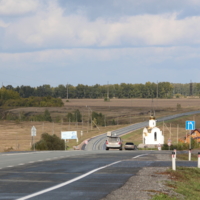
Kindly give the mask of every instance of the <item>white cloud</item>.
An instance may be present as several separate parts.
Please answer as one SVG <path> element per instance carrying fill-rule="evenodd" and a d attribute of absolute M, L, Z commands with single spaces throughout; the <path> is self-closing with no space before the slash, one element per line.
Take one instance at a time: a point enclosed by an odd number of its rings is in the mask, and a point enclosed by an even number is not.
<path fill-rule="evenodd" d="M 4 22 L 5 21 L 0 20 L 0 27 L 4 28 L 8 27 L 9 24 Z"/>
<path fill-rule="evenodd" d="M 190 17 L 179 20 L 177 18 L 177 14 L 175 13 L 159 15 L 148 15 L 126 16 L 121 17 L 118 21 L 111 21 L 108 19 L 99 18 L 91 22 L 86 16 L 76 15 L 71 15 L 67 16 L 63 15 L 63 9 L 54 2 L 49 4 L 45 10 L 38 10 L 34 16 L 29 16 L 10 24 L 10 26 L 5 29 L 5 36 L 3 46 L 12 49 L 15 45 L 20 46 L 19 49 L 27 48 L 31 50 L 39 49 L 54 48 L 89 47 L 111 47 L 115 46 L 122 47 L 131 46 L 174 45 L 191 45 L 200 43 L 200 27 L 198 26 L 200 22 L 200 17 Z"/>
<path fill-rule="evenodd" d="M 0 15 L 19 15 L 28 13 L 36 10 L 38 6 L 38 0 L 0 0 Z"/>

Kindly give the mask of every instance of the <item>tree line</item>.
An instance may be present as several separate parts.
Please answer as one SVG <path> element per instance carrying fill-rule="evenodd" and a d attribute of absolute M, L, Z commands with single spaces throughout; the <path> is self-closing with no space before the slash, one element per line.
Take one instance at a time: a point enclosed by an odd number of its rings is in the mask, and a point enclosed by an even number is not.
<path fill-rule="evenodd" d="M 44 96 L 40 97 L 34 96 L 30 96 L 26 98 L 21 97 L 19 93 L 17 91 L 10 89 L 6 89 L 8 88 L 4 87 L 0 89 L 0 106 L 9 107 L 16 107 L 20 106 L 31 107 L 59 107 L 63 106 L 63 103 L 61 99 L 60 98 L 56 98 L 49 96 Z"/>
<path fill-rule="evenodd" d="M 80 84 L 76 86 L 70 85 L 71 84 L 65 85 L 60 85 L 56 87 L 52 87 L 49 85 L 44 85 L 36 87 L 26 86 L 20 86 L 14 87 L 10 85 L 4 87 L 7 89 L 15 91 L 19 93 L 20 97 L 27 98 L 34 96 L 41 97 L 50 96 L 56 98 L 60 97 L 61 98 L 94 98 L 92 99 L 99 98 L 103 98 L 107 97 L 112 98 L 151 98 L 155 97 L 162 98 L 168 98 L 172 97 L 173 91 L 173 85 L 168 82 L 160 82 L 158 83 L 148 82 L 144 84 L 127 84 L 125 83 L 109 85 L 100 85 L 98 84 L 91 86 Z"/>
<path fill-rule="evenodd" d="M 84 98 L 93 98 L 91 99 L 100 98 L 148 98 L 171 98 L 177 95 L 187 96 L 194 95 L 200 95 L 200 83 L 193 83 L 191 88 L 191 83 L 187 83 L 183 84 L 179 83 L 161 82 L 156 83 L 152 82 L 147 82 L 144 84 L 130 84 L 124 83 L 118 84 L 100 85 L 98 84 L 90 86 L 81 84 L 74 86 L 69 84 L 65 85 L 59 85 L 56 87 L 52 87 L 46 84 L 38 87 L 24 86 L 25 85 L 14 87 L 10 85 L 3 87 L 9 90 L 15 91 L 19 93 L 20 97 L 27 98 L 32 96 L 39 97 L 43 97 L 50 96 L 56 98 L 70 98 L 68 99 L 77 98 L 81 99 Z"/>

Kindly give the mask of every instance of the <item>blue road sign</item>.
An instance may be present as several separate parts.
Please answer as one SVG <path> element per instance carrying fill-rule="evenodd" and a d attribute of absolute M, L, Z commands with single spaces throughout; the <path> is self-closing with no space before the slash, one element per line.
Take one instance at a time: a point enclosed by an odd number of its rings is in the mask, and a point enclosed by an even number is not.
<path fill-rule="evenodd" d="M 185 125 L 186 129 L 187 130 L 194 130 L 195 128 L 195 121 L 186 121 L 186 125 L 185 123 L 186 127 Z"/>

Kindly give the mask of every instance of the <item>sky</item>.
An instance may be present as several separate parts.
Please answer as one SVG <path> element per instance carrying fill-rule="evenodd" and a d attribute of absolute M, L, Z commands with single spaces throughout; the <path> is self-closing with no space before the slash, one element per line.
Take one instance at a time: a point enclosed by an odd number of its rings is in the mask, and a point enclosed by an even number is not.
<path fill-rule="evenodd" d="M 161 82 L 166 81 L 174 83 L 180 83 L 199 82 L 200 69 L 199 65 L 200 61 L 200 0 L 175 0 L 177 1 L 161 0 L 91 0 L 0 0 L 0 84 L 16 86 L 27 85 L 34 87 L 46 84 L 53 86 L 70 84 L 75 86 L 79 84 L 90 85 L 100 84 L 101 85 L 109 84 L 132 83 Z"/>

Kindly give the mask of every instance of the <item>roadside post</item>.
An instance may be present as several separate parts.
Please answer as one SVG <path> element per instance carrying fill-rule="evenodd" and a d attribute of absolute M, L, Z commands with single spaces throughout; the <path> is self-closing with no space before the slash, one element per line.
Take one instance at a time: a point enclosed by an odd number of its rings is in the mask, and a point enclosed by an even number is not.
<path fill-rule="evenodd" d="M 188 160 L 191 161 L 191 149 L 189 149 L 189 155 Z"/>
<path fill-rule="evenodd" d="M 159 143 L 158 148 L 158 150 L 161 151 L 161 145 Z"/>
<path fill-rule="evenodd" d="M 175 154 L 175 160 L 176 158 L 177 152 L 175 148 L 174 150 Z"/>
<path fill-rule="evenodd" d="M 35 127 L 33 126 L 31 129 L 32 143 L 32 147 L 34 144 L 34 150 L 35 152 L 35 147 L 34 138 L 36 135 L 36 131 L 37 131 Z"/>
<path fill-rule="evenodd" d="M 172 170 L 176 171 L 176 163 L 175 156 L 175 152 L 172 152 Z"/>
<path fill-rule="evenodd" d="M 171 142 L 171 139 L 168 139 L 168 145 L 170 151 Z"/>
<path fill-rule="evenodd" d="M 198 168 L 200 168 L 200 152 L 198 152 Z"/>

